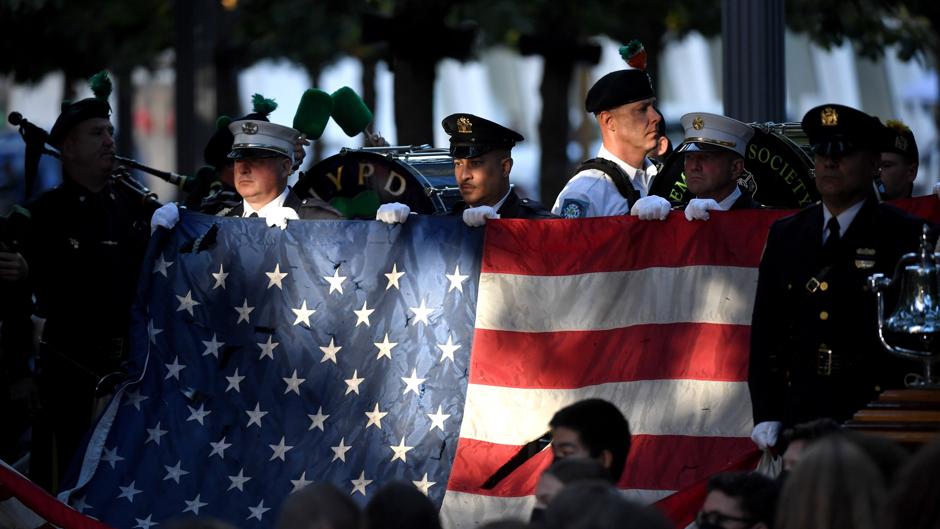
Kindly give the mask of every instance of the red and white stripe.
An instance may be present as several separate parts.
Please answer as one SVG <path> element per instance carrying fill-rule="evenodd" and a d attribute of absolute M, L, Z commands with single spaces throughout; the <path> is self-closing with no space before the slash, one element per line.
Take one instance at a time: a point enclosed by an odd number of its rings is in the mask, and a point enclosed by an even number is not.
<path fill-rule="evenodd" d="M 71 507 L 63 503 L 29 480 L 3 461 L 0 461 L 0 527 L 7 529 L 111 529 L 110 527 L 94 519 L 80 513 Z"/>
<path fill-rule="evenodd" d="M 441 514 L 450 528 L 462 529 L 505 517 L 527 518 L 534 503 L 534 487 L 540 472 L 551 463 L 548 449 L 526 462 L 491 490 L 480 485 L 527 443 L 543 434 L 557 409 L 587 397 L 600 397 L 617 404 L 630 422 L 634 440 L 621 484 L 627 494 L 647 503 L 661 500 L 731 466 L 751 463 L 754 446 L 749 437 L 752 424 L 750 401 L 746 383 L 750 320 L 760 257 L 770 224 L 785 212 L 752 211 L 713 214 L 708 222 L 688 222 L 679 213 L 662 222 L 623 217 L 533 222 L 505 221 L 487 224 L 468 391 L 459 443 Z"/>

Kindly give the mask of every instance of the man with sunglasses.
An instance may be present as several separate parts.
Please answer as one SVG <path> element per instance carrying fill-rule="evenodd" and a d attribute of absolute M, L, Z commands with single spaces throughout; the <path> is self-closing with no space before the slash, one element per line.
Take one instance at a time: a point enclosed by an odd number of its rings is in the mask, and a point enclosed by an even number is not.
<path fill-rule="evenodd" d="M 873 272 L 891 275 L 901 256 L 918 248 L 923 222 L 889 205 L 879 204 L 873 193 L 873 179 L 879 168 L 881 147 L 886 130 L 879 120 L 858 110 L 831 103 L 810 109 L 801 122 L 815 153 L 815 183 L 822 201 L 772 225 L 760 265 L 752 320 L 749 377 L 754 424 L 752 438 L 761 449 L 775 446 L 780 428 L 826 416 L 840 422 L 848 419 L 886 388 L 902 386 L 907 364 L 883 352 L 878 339 L 874 296 L 868 288 L 868 279 Z"/>
<path fill-rule="evenodd" d="M 441 124 L 450 138 L 450 153 L 454 161 L 455 177 L 463 200 L 455 205 L 452 214 L 461 216 L 466 224 L 473 227 L 484 225 L 487 219 L 504 218 L 538 219 L 555 217 L 538 202 L 519 197 L 511 187 L 509 178 L 513 165 L 511 150 L 516 143 L 525 140 L 521 134 L 491 121 L 471 114 L 460 113 L 447 116 Z M 381 204 L 375 219 L 388 223 L 405 223 L 411 209 L 406 205 L 398 203 Z"/>
<path fill-rule="evenodd" d="M 778 486 L 771 478 L 755 472 L 749 473 L 724 473 L 713 476 L 708 482 L 706 499 L 696 518 L 696 526 L 700 529 L 772 529 L 778 493 Z"/>

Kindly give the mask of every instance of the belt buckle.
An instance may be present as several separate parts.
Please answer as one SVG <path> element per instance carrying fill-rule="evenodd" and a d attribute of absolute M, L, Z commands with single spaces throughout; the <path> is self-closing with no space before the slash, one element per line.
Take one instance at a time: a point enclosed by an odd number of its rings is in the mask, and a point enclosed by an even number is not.
<path fill-rule="evenodd" d="M 820 285 L 820 281 L 815 278 L 816 277 L 811 277 L 805 285 L 806 290 L 811 293 L 815 293 L 818 289 Z"/>
<path fill-rule="evenodd" d="M 817 365 L 817 374 L 823 376 L 831 376 L 835 365 L 835 360 L 833 356 L 832 350 L 828 348 L 824 343 L 818 348 Z"/>
<path fill-rule="evenodd" d="M 110 348 L 107 352 L 107 358 L 113 360 L 121 358 L 123 350 L 124 342 L 123 338 L 114 338 L 109 341 Z"/>

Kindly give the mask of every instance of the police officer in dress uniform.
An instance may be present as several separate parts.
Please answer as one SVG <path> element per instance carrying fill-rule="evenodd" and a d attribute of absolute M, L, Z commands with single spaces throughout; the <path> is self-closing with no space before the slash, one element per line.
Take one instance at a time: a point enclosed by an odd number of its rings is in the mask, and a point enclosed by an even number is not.
<path fill-rule="evenodd" d="M 644 218 L 665 218 L 670 209 L 669 202 L 661 197 L 647 197 L 652 177 L 656 175 L 656 166 L 646 154 L 657 145 L 657 127 L 662 118 L 654 107 L 655 97 L 649 76 L 643 70 L 627 69 L 609 73 L 595 83 L 586 95 L 585 110 L 595 116 L 601 133 L 602 145 L 596 158 L 583 162 L 556 199 L 552 212 L 566 218 L 575 218 L 634 214 Z"/>
<path fill-rule="evenodd" d="M 286 230 L 287 221 L 293 219 L 316 220 L 343 220 L 342 214 L 324 201 L 314 198 L 300 199 L 286 183 L 294 168 L 295 150 L 300 133 L 295 129 L 263 120 L 241 120 L 230 123 L 229 128 L 234 138 L 231 152 L 227 155 L 234 160 L 234 186 L 241 200 L 224 215 L 230 217 L 263 217 L 269 226 L 276 226 Z M 171 203 L 163 206 L 155 212 L 151 221 L 152 228 L 161 227 L 172 229 L 179 220 L 178 206 Z"/>
<path fill-rule="evenodd" d="M 744 157 L 748 143 L 754 134 L 754 129 L 749 125 L 725 116 L 699 112 L 686 114 L 680 119 L 686 136 L 676 151 L 683 153 L 685 183 L 695 196 L 684 209 L 687 220 L 706 220 L 710 217 L 708 211 L 716 210 L 721 211 L 758 208 L 762 207 L 751 195 L 738 186 L 738 180 L 746 172 Z"/>
<path fill-rule="evenodd" d="M 112 180 L 115 149 L 109 106 L 106 95 L 66 104 L 51 130 L 47 142 L 61 151 L 63 183 L 41 195 L 29 206 L 32 219 L 24 250 L 39 317 L 46 318 L 39 353 L 40 371 L 39 384 L 42 414 L 34 428 L 30 477 L 48 490 L 55 490 L 90 424 L 97 387 L 101 391 L 108 375 L 119 371 L 126 356 L 131 307 L 149 234 L 146 223 L 154 209 L 139 194 Z"/>
<path fill-rule="evenodd" d="M 453 215 L 460 215 L 468 226 L 482 226 L 489 218 L 511 218 L 532 219 L 551 218 L 556 217 L 538 202 L 519 197 L 510 186 L 510 174 L 513 164 L 511 149 L 516 143 L 524 140 L 523 136 L 513 130 L 472 114 L 458 113 L 446 117 L 441 125 L 450 137 L 450 153 L 454 160 L 456 180 L 463 200 L 454 206 Z M 387 223 L 404 222 L 410 212 L 408 206 L 398 203 L 382 204 L 377 212 L 376 219 Z"/>
<path fill-rule="evenodd" d="M 869 275 L 878 272 L 890 275 L 902 255 L 917 248 L 923 222 L 875 199 L 872 182 L 879 166 L 881 146 L 886 129 L 877 118 L 843 105 L 827 104 L 809 110 L 801 121 L 815 154 L 815 183 L 823 201 L 776 222 L 771 228 L 760 265 L 751 331 L 751 348 L 748 380 L 755 426 L 751 436 L 760 448 L 775 446 L 780 428 L 826 416 L 841 422 L 848 419 L 885 388 L 901 386 L 906 365 L 882 350 L 878 338 L 874 295 L 865 288 Z"/>

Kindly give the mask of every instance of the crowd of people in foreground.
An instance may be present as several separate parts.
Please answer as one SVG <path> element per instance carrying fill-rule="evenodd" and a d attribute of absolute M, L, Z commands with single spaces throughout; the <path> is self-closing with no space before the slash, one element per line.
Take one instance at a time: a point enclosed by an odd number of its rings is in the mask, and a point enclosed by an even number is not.
<path fill-rule="evenodd" d="M 788 428 L 775 449 L 782 460 L 782 471 L 774 477 L 755 471 L 717 474 L 708 480 L 706 495 L 694 520 L 699 529 L 934 529 L 940 526 L 940 440 L 911 450 L 885 438 L 844 430 L 831 419 L 820 419 Z M 553 438 L 563 441 L 552 445 L 553 463 L 542 472 L 537 484 L 535 506 L 528 517 L 478 520 L 482 529 L 668 529 L 675 526 L 653 505 L 642 505 L 618 488 L 630 446 L 629 424 L 617 408 L 607 401 L 588 398 L 558 411 L 550 423 Z M 327 483 L 309 485 L 288 497 L 281 508 L 276 529 L 442 529 L 441 518 L 433 502 L 409 482 L 390 482 L 377 491 L 362 510 L 344 492 Z M 236 529 L 227 523 L 207 518 L 179 518 L 161 526 L 167 529 Z"/>

